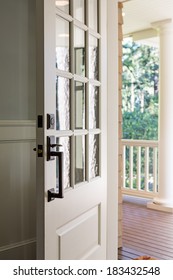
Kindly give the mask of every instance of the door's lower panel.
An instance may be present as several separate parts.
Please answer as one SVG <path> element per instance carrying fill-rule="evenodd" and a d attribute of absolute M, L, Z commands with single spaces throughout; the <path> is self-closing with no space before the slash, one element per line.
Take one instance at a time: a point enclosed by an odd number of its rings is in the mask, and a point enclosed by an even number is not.
<path fill-rule="evenodd" d="M 72 259 L 70 260 L 81 259 L 85 259 L 92 258 L 92 254 L 96 252 L 100 247 L 100 206 L 98 205 L 86 212 L 67 224 L 62 227 L 56 231 L 59 251 L 59 259 L 61 260 Z"/>

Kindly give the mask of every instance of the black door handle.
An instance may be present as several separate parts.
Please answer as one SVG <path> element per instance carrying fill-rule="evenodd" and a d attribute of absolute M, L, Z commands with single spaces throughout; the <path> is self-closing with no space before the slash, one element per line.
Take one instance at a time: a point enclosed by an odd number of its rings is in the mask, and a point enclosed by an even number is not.
<path fill-rule="evenodd" d="M 55 141 L 55 137 L 53 136 L 47 136 L 47 161 L 54 160 L 56 156 L 57 157 L 59 154 L 58 155 L 59 151 L 55 151 L 57 150 L 54 148 L 59 148 L 63 146 L 59 144 L 56 144 Z"/>
<path fill-rule="evenodd" d="M 56 198 L 64 198 L 64 186 L 63 181 L 64 167 L 63 169 L 64 163 L 64 155 L 62 151 L 60 152 L 54 152 L 56 157 L 57 157 L 58 161 L 58 166 L 57 164 L 58 170 L 58 185 L 56 186 L 56 190 L 53 188 L 49 190 L 48 191 L 48 202 L 49 202 L 55 199 Z"/>
<path fill-rule="evenodd" d="M 55 157 L 57 158 L 57 162 L 58 180 L 56 187 L 56 189 L 53 188 L 48 190 L 48 203 L 56 198 L 63 198 L 64 196 L 64 186 L 63 182 L 64 168 L 64 156 L 63 151 L 58 151 L 54 149 L 58 147 L 60 148 L 63 145 L 57 144 L 55 142 L 55 137 L 53 136 L 48 136 L 47 139 L 47 160 L 49 161 L 55 159 Z"/>

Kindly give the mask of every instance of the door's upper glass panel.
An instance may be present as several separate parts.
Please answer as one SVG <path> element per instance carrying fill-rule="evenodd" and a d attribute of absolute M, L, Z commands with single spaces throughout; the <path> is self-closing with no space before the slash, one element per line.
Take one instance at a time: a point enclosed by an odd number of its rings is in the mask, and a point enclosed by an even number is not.
<path fill-rule="evenodd" d="M 64 71 L 69 71 L 69 56 L 69 22 L 65 20 L 58 16 L 56 18 L 56 68 L 57 68 Z"/>
<path fill-rule="evenodd" d="M 74 47 L 75 65 L 75 74 L 82 76 L 85 76 L 85 32 L 81 29 L 75 26 L 74 29 Z"/>
<path fill-rule="evenodd" d="M 56 129 L 59 130 L 69 130 L 70 128 L 70 83 L 69 79 L 57 76 L 56 81 Z"/>
<path fill-rule="evenodd" d="M 85 6 L 85 1 L 83 0 L 76 0 L 73 2 L 74 10 L 74 18 L 82 22 L 83 23 L 85 23 L 85 14 L 84 10 Z"/>
<path fill-rule="evenodd" d="M 98 80 L 99 78 L 99 69 L 98 56 L 99 58 L 98 51 L 98 39 L 93 36 L 90 35 L 89 40 L 89 78 L 91 79 Z"/>
<path fill-rule="evenodd" d="M 88 0 L 89 8 L 89 27 L 93 29 L 94 31 L 98 32 L 98 1 L 96 0 Z"/>
<path fill-rule="evenodd" d="M 85 181 L 85 136 L 79 136 L 75 137 L 75 184 L 81 183 Z"/>
<path fill-rule="evenodd" d="M 68 14 L 69 14 L 69 9 L 70 11 L 69 6 L 69 0 L 55 0 L 55 4 L 57 8 Z"/>
<path fill-rule="evenodd" d="M 92 179 L 98 176 L 99 176 L 99 136 L 98 134 L 94 135 L 91 134 L 89 137 L 89 175 L 90 179 Z"/>
<path fill-rule="evenodd" d="M 85 85 L 83 83 L 79 82 L 75 82 L 75 129 L 85 129 Z"/>
<path fill-rule="evenodd" d="M 99 87 L 91 85 L 89 87 L 89 127 L 90 129 L 94 129 L 99 128 Z"/>
<path fill-rule="evenodd" d="M 71 176 L 71 160 L 70 162 L 71 154 L 71 146 L 70 137 L 59 137 L 61 138 L 57 138 L 57 144 L 62 145 L 59 149 L 59 147 L 56 149 L 63 152 L 63 179 L 64 189 L 67 189 L 71 187 L 70 174 Z M 59 164 L 61 164 L 59 161 L 58 157 L 56 157 L 56 184 L 57 192 L 58 192 L 60 176 L 59 171 Z"/>

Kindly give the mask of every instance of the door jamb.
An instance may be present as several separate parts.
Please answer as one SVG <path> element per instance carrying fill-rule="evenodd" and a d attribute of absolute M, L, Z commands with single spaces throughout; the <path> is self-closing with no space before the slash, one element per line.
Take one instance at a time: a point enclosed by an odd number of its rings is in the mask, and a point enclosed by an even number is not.
<path fill-rule="evenodd" d="M 107 179 L 108 190 L 107 197 L 107 259 L 117 259 L 118 245 L 118 0 L 112 1 L 108 1 L 108 7 L 107 14 L 108 22 L 107 33 L 108 65 L 107 82 L 108 87 L 107 91 L 108 101 L 108 106 L 107 110 L 108 114 L 108 137 L 107 156 L 108 154 Z"/>

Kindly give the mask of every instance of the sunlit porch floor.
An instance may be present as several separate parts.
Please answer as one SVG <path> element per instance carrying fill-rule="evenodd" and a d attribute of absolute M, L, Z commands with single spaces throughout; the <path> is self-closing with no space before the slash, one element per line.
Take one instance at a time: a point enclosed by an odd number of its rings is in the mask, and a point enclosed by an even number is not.
<path fill-rule="evenodd" d="M 142 255 L 148 255 L 153 257 L 157 259 L 164 260 L 173 259 L 173 214 L 149 209 L 147 209 L 146 205 L 149 200 L 135 197 L 125 196 L 123 198 L 123 247 L 119 249 L 118 256 L 119 260 L 127 260 L 135 258 Z"/>

